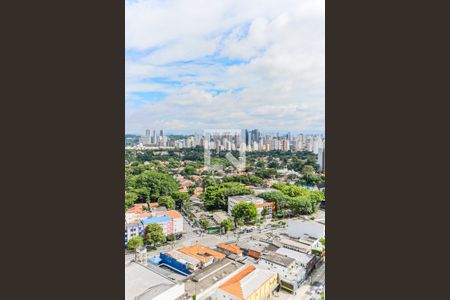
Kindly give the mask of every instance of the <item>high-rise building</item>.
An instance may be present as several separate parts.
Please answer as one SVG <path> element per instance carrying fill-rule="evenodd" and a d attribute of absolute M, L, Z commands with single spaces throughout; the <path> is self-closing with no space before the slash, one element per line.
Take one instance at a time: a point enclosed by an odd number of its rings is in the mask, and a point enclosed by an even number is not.
<path fill-rule="evenodd" d="M 152 137 L 150 142 L 151 144 L 155 144 L 157 143 L 157 139 L 156 130 L 153 130 Z"/>
<path fill-rule="evenodd" d="M 284 139 L 282 140 L 281 141 L 281 149 L 282 151 L 286 151 L 290 150 L 290 146 L 289 141 L 288 139 Z"/>

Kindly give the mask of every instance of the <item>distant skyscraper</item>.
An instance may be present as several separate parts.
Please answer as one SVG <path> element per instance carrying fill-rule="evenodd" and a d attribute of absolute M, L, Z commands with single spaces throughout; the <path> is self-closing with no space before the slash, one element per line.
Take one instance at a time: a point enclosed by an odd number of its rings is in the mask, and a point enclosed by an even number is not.
<path fill-rule="evenodd" d="M 319 166 L 318 172 L 319 171 L 320 173 L 323 169 L 324 155 L 324 150 L 323 148 L 319 148 L 318 151 L 318 157 L 317 162 Z"/>

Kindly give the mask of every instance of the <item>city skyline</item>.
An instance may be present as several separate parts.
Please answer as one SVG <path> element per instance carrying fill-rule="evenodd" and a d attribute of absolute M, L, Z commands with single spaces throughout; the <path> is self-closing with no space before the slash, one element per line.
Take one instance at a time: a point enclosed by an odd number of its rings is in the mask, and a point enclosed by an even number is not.
<path fill-rule="evenodd" d="M 129 132 L 125 132 L 126 135 L 134 135 L 141 136 L 145 134 L 147 130 L 158 130 L 163 129 L 166 135 L 194 135 L 195 133 L 202 134 L 206 130 L 217 130 L 230 129 L 234 130 L 237 129 L 241 130 L 246 129 L 251 130 L 256 129 L 265 134 L 274 134 L 278 133 L 283 135 L 290 133 L 294 135 L 300 134 L 309 135 L 321 135 L 325 136 L 325 131 L 320 131 L 322 132 L 317 131 L 297 130 L 281 130 L 273 129 L 263 130 L 257 127 L 239 128 L 229 127 L 231 128 L 220 128 L 198 129 L 174 130 L 167 129 L 160 126 L 156 126 L 151 128 L 146 128 L 142 130 L 138 131 Z"/>
<path fill-rule="evenodd" d="M 324 1 L 305 0 L 301 1 L 232 1 L 216 2 L 197 0 L 193 1 L 126 1 L 126 117 L 125 132 L 130 133 L 142 133 L 148 128 L 163 127 L 175 132 L 199 131 L 203 128 L 259 128 L 263 131 L 282 131 L 318 133 L 324 132 Z"/>

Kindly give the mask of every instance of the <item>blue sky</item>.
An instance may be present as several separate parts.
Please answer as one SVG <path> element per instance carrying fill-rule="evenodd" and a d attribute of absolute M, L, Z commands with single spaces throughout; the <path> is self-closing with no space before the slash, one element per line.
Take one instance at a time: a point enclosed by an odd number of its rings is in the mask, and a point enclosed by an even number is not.
<path fill-rule="evenodd" d="M 266 131 L 324 132 L 324 113 L 325 109 L 324 86 L 324 37 L 324 1 L 310 0 L 287 1 L 283 0 L 212 1 L 200 0 L 183 0 L 171 1 L 139 0 L 126 2 L 126 133 L 141 133 L 148 128 L 163 128 L 167 131 L 185 133 L 193 130 L 219 128 L 259 128 Z"/>

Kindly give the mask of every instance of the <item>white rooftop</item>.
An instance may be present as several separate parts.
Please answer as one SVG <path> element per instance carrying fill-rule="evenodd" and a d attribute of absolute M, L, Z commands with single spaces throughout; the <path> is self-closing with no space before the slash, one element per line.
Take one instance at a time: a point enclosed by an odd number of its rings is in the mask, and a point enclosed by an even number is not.
<path fill-rule="evenodd" d="M 183 260 L 193 265 L 196 265 L 200 263 L 200 260 L 194 257 L 178 251 L 177 250 L 173 250 L 165 253 L 163 253 L 170 256 L 178 260 Z"/>
<path fill-rule="evenodd" d="M 255 292 L 258 289 L 268 280 L 276 273 L 273 272 L 268 270 L 257 268 L 255 270 L 243 278 L 240 282 L 244 298 L 245 299 Z"/>
<path fill-rule="evenodd" d="M 171 287 L 177 284 L 163 276 L 158 274 L 142 265 L 135 262 L 130 262 L 125 265 L 125 300 L 146 299 L 152 299 Z"/>
<path fill-rule="evenodd" d="M 280 249 L 276 250 L 276 253 L 283 255 L 285 255 L 294 259 L 303 266 L 305 266 L 310 262 L 313 257 L 313 255 L 300 252 L 285 248 L 278 248 Z"/>

